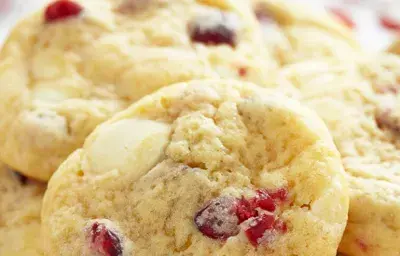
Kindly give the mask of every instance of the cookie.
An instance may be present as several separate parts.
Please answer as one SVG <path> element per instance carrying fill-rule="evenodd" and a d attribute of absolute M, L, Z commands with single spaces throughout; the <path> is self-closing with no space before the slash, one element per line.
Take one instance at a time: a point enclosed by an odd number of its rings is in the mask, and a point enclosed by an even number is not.
<path fill-rule="evenodd" d="M 333 16 L 328 13 L 324 10 L 314 10 L 306 9 L 305 4 L 296 3 L 292 1 L 280 0 L 252 0 L 254 10 L 264 31 L 265 42 L 270 50 L 275 53 L 275 58 L 283 65 L 304 60 L 320 58 L 334 58 L 338 59 L 349 58 L 361 49 L 352 31 Z"/>
<path fill-rule="evenodd" d="M 141 97 L 168 84 L 202 78 L 233 78 L 250 81 L 264 85 L 273 75 L 277 64 L 268 56 L 257 21 L 247 1 L 165 0 L 124 0 L 91 0 L 79 1 L 59 0 L 50 4 L 43 10 L 19 23 L 12 32 L 0 53 L 0 72 L 1 96 L 0 113 L 2 120 L 0 127 L 0 158 L 10 166 L 26 175 L 42 180 L 48 180 L 57 167 L 72 151 L 81 146 L 85 138 L 96 126 Z"/>
<path fill-rule="evenodd" d="M 320 63 L 313 65 L 308 62 L 303 65 L 301 70 L 300 65 L 284 72 L 290 79 L 303 93 L 303 101 L 316 111 L 325 122 L 333 135 L 335 143 L 341 154 L 350 187 L 350 206 L 348 223 L 339 250 L 349 256 L 399 255 L 400 247 L 398 240 L 400 236 L 400 182 L 399 178 L 400 172 L 400 88 L 398 84 L 400 76 L 400 58 L 393 55 L 386 55 L 382 54 L 377 56 L 361 56 L 354 65 L 348 64 L 332 64 L 329 71 L 329 64 L 322 73 Z"/>
<path fill-rule="evenodd" d="M 340 157 L 323 122 L 312 112 L 295 101 L 274 92 L 254 85 L 231 80 L 199 80 L 170 86 L 142 99 L 97 128 L 87 139 L 82 149 L 75 151 L 60 167 L 51 179 L 46 193 L 42 212 L 44 236 L 47 242 L 49 255 L 286 255 L 334 255 L 346 224 L 348 205 L 347 189 Z"/>
<path fill-rule="evenodd" d="M 46 185 L 29 179 L 22 175 L 7 168 L 2 164 L 0 164 L 0 251 L 0 255 L 5 256 L 22 256 L 29 255 L 36 256 L 43 255 L 42 245 L 40 238 L 40 213 L 42 200 Z"/>
<path fill-rule="evenodd" d="M 387 49 L 387 52 L 394 54 L 395 54 L 399 55 L 400 53 L 400 41 L 398 40 L 397 40 L 391 44 Z"/>

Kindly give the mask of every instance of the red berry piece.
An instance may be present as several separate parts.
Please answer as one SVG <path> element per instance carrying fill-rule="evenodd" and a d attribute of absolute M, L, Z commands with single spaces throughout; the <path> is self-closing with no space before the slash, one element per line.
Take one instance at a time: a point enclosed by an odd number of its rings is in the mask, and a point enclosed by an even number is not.
<path fill-rule="evenodd" d="M 382 16 L 378 19 L 380 20 L 380 24 L 385 28 L 389 30 L 398 31 L 400 31 L 400 23 L 396 20 L 388 16 Z"/>
<path fill-rule="evenodd" d="M 259 244 L 259 241 L 268 241 L 274 238 L 277 233 L 283 233 L 287 231 L 286 223 L 276 219 L 274 215 L 262 211 L 274 212 L 278 203 L 287 199 L 287 189 L 280 189 L 271 192 L 264 189 L 256 191 L 256 196 L 249 199 L 242 198 L 240 199 L 226 196 L 217 198 L 212 200 L 195 215 L 194 221 L 198 229 L 206 236 L 211 238 L 224 240 L 239 233 L 242 223 L 246 222 L 244 226 L 249 226 L 245 232 L 251 243 L 256 246 Z M 269 230 L 270 232 L 265 232 Z"/>
<path fill-rule="evenodd" d="M 279 219 L 274 223 L 274 228 L 280 232 L 281 233 L 286 233 L 287 231 L 287 227 L 286 223 Z"/>
<path fill-rule="evenodd" d="M 274 229 L 275 217 L 272 215 L 265 214 L 254 218 L 255 219 L 251 221 L 249 228 L 245 231 L 245 233 L 248 239 L 252 245 L 257 247 L 264 239 L 266 234 L 266 231 L 272 230 Z"/>
<path fill-rule="evenodd" d="M 52 22 L 65 19 L 72 17 L 77 16 L 82 12 L 83 8 L 78 4 L 72 1 L 68 0 L 58 0 L 48 5 L 45 11 L 45 18 L 46 22 Z"/>
<path fill-rule="evenodd" d="M 195 215 L 194 221 L 198 229 L 206 236 L 215 239 L 219 239 L 224 240 L 239 233 L 239 222 L 238 218 L 236 214 L 237 203 L 237 199 L 232 197 L 219 197 L 211 201 L 201 210 Z"/>
<path fill-rule="evenodd" d="M 280 188 L 280 189 L 273 191 L 269 191 L 268 193 L 272 199 L 277 200 L 284 201 L 286 200 L 288 195 L 288 191 L 284 188 Z"/>
<path fill-rule="evenodd" d="M 255 218 L 250 222 L 249 226 L 245 231 L 246 236 L 252 245 L 256 247 L 262 243 L 266 243 L 270 242 L 275 239 L 277 234 L 281 234 L 287 232 L 287 228 L 286 224 L 282 221 L 276 219 L 274 215 L 265 214 Z"/>
<path fill-rule="evenodd" d="M 247 76 L 248 70 L 246 67 L 239 67 L 238 69 L 238 73 L 240 77 L 244 77 Z"/>
<path fill-rule="evenodd" d="M 98 222 L 94 222 L 90 229 L 90 249 L 99 255 L 104 256 L 122 256 L 123 251 L 120 238 L 104 224 Z"/>
<path fill-rule="evenodd" d="M 192 41 L 197 43 L 201 43 L 207 45 L 218 45 L 225 44 L 229 45 L 233 47 L 237 45 L 237 21 L 233 15 L 228 13 L 220 12 L 214 12 L 207 15 L 201 15 L 196 17 L 189 23 L 188 28 L 189 33 Z"/>
<path fill-rule="evenodd" d="M 249 218 L 257 216 L 258 213 L 257 212 L 255 209 L 254 205 L 252 205 L 252 203 L 244 198 L 243 198 L 238 201 L 236 211 L 237 216 L 239 219 L 239 223 L 241 223 L 249 219 Z"/>
<path fill-rule="evenodd" d="M 330 12 L 343 22 L 346 26 L 350 28 L 354 28 L 356 25 L 350 15 L 343 10 L 338 8 L 330 8 Z"/>
<path fill-rule="evenodd" d="M 268 193 L 266 190 L 258 190 L 257 193 L 255 200 L 256 205 L 262 209 L 272 212 L 275 211 L 276 207 L 274 200 Z"/>

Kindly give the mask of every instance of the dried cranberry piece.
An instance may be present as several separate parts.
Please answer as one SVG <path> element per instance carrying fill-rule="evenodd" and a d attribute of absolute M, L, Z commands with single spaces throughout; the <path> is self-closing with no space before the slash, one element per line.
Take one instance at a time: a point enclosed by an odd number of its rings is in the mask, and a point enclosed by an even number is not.
<path fill-rule="evenodd" d="M 255 219 L 251 221 L 249 228 L 245 230 L 245 233 L 248 239 L 252 245 L 257 247 L 261 242 L 261 241 L 267 230 L 271 230 L 274 228 L 275 218 L 273 215 L 264 214 L 255 218 Z"/>
<path fill-rule="evenodd" d="M 247 76 L 248 72 L 248 69 L 245 67 L 239 67 L 238 69 L 238 73 L 240 77 L 244 77 Z"/>
<path fill-rule="evenodd" d="M 389 30 L 400 31 L 400 23 L 394 19 L 388 16 L 382 16 L 378 19 L 380 20 L 380 24 L 385 28 Z"/>
<path fill-rule="evenodd" d="M 244 198 L 243 198 L 238 201 L 236 211 L 237 216 L 239 219 L 239 223 L 241 223 L 249 219 L 249 218 L 257 216 L 258 213 L 257 212 L 255 209 L 255 207 L 252 203 L 252 201 L 249 201 Z"/>
<path fill-rule="evenodd" d="M 343 22 L 347 27 L 351 28 L 355 28 L 356 24 L 355 23 L 349 14 L 344 11 L 344 10 L 337 8 L 330 8 L 330 12 Z"/>
<path fill-rule="evenodd" d="M 267 214 L 263 214 L 255 218 L 250 222 L 249 227 L 245 231 L 246 236 L 252 245 L 256 247 L 263 242 L 269 242 L 275 238 L 277 234 L 282 233 L 280 234 L 287 232 L 287 227 L 285 223 L 279 219 L 277 220 L 274 215 Z"/>
<path fill-rule="evenodd" d="M 279 220 L 276 220 L 274 215 L 257 210 L 257 208 L 271 212 L 275 211 L 277 203 L 286 199 L 287 193 L 287 189 L 281 189 L 271 192 L 264 189 L 256 191 L 256 196 L 249 199 L 242 198 L 240 199 L 228 196 L 219 197 L 212 200 L 195 215 L 194 221 L 199 231 L 209 238 L 224 240 L 239 233 L 241 224 L 247 220 L 250 224 L 250 228 L 247 229 L 246 232 L 252 244 L 256 244 L 258 240 L 266 230 L 272 230 L 282 232 L 286 232 L 287 228 L 285 223 Z"/>
<path fill-rule="evenodd" d="M 97 222 L 94 222 L 90 229 L 90 249 L 100 255 L 109 256 L 122 256 L 123 249 L 122 248 L 121 241 L 118 235 L 105 226 L 105 224 Z"/>
<path fill-rule="evenodd" d="M 239 233 L 239 220 L 236 214 L 237 203 L 237 199 L 230 197 L 224 196 L 212 200 L 202 209 L 195 215 L 194 221 L 198 229 L 206 236 L 215 239 L 220 239 L 224 240 Z"/>
<path fill-rule="evenodd" d="M 286 233 L 287 231 L 287 227 L 286 223 L 279 219 L 274 223 L 274 228 L 279 231 L 281 232 L 279 233 Z"/>
<path fill-rule="evenodd" d="M 278 189 L 274 191 L 269 191 L 268 193 L 272 199 L 283 201 L 285 201 L 287 199 L 288 193 L 287 189 L 283 188 L 279 188 L 281 189 Z"/>
<path fill-rule="evenodd" d="M 216 45 L 227 44 L 233 47 L 237 45 L 237 38 L 236 29 L 237 31 L 236 21 L 232 15 L 227 13 L 221 12 L 215 12 L 217 13 L 212 13 L 208 16 L 201 15 L 196 17 L 189 23 L 188 28 L 189 33 L 192 41 L 205 44 L 206 45 Z"/>
<path fill-rule="evenodd" d="M 268 193 L 266 190 L 259 190 L 257 191 L 257 195 L 255 198 L 255 204 L 262 209 L 272 212 L 275 211 L 276 207 L 274 200 Z"/>
<path fill-rule="evenodd" d="M 78 4 L 72 1 L 68 0 L 58 0 L 48 5 L 48 6 L 45 11 L 45 18 L 46 22 L 52 22 L 60 20 L 79 15 L 82 12 L 83 8 Z"/>

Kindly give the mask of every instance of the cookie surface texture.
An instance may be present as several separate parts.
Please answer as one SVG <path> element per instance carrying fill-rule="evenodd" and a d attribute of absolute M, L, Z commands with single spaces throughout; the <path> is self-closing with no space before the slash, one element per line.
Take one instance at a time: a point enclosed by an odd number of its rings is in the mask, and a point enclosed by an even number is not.
<path fill-rule="evenodd" d="M 352 31 L 324 9 L 311 8 L 310 6 L 292 1 L 280 0 L 252 0 L 254 10 L 263 29 L 265 42 L 270 51 L 274 53 L 276 61 L 283 65 L 306 60 L 331 58 L 340 59 L 351 59 L 355 52 L 360 51 L 360 47 Z"/>
<path fill-rule="evenodd" d="M 398 196 L 400 192 L 400 116 L 400 88 L 398 84 L 400 76 L 400 58 L 393 55 L 382 54 L 377 56 L 361 56 L 353 67 L 347 64 L 326 66 L 323 72 L 321 62 L 314 65 L 307 63 L 285 72 L 291 73 L 291 79 L 303 93 L 304 102 L 314 109 L 325 122 L 332 133 L 335 143 L 341 154 L 350 188 L 350 206 L 348 223 L 339 250 L 349 256 L 399 255 L 400 247 L 398 240 L 400 233 L 400 201 Z"/>
<path fill-rule="evenodd" d="M 348 205 L 347 189 L 340 157 L 324 124 L 314 113 L 297 102 L 274 92 L 254 85 L 230 80 L 198 80 L 166 87 L 142 99 L 97 128 L 87 139 L 82 149 L 77 150 L 60 167 L 50 181 L 42 212 L 44 235 L 48 246 L 46 253 L 62 255 L 299 255 L 336 255 L 337 248 L 346 224 Z"/>
<path fill-rule="evenodd" d="M 42 199 L 46 185 L 29 179 L 20 174 L 14 172 L 7 168 L 2 164 L 0 164 L 0 251 L 0 255 L 5 256 L 22 256 L 29 255 L 36 256 L 43 255 L 41 236 L 40 215 Z"/>
<path fill-rule="evenodd" d="M 158 0 L 138 1 L 96 0 L 74 1 L 59 0 L 51 3 L 43 10 L 19 23 L 10 35 L 0 54 L 0 73 L 1 95 L 0 114 L 2 118 L 0 125 L 0 158 L 12 168 L 37 179 L 47 180 L 65 158 L 82 144 L 87 135 L 99 124 L 141 97 L 171 83 L 182 82 L 197 78 L 236 78 L 262 84 L 272 76 L 273 72 L 268 72 L 269 68 L 275 69 L 276 64 L 267 57 L 268 53 L 262 43 L 262 35 L 249 3 L 245 1 L 228 1 L 182 0 L 166 1 Z"/>

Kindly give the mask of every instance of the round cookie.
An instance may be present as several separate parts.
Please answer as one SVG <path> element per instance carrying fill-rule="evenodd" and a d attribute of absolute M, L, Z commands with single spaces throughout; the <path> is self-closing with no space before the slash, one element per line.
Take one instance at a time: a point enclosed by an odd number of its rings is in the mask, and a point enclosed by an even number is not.
<path fill-rule="evenodd" d="M 43 10 L 19 23 L 11 33 L 0 54 L 0 114 L 2 118 L 0 125 L 0 157 L 5 163 L 29 176 L 46 181 L 65 158 L 83 143 L 84 139 L 96 126 L 141 97 L 163 86 L 196 78 L 214 78 L 221 77 L 247 80 L 262 84 L 272 77 L 276 65 L 265 49 L 258 24 L 247 1 L 165 0 L 86 0 L 78 1 L 58 0 L 50 4 Z"/>
<path fill-rule="evenodd" d="M 271 91 L 254 85 L 231 80 L 200 80 L 169 86 L 145 97 L 97 128 L 86 140 L 83 148 L 76 151 L 63 163 L 51 179 L 44 200 L 42 214 L 44 238 L 47 242 L 46 252 L 50 255 L 294 255 L 335 255 L 347 219 L 348 203 L 347 188 L 339 155 L 323 122 L 312 112 L 297 102 Z"/>
<path fill-rule="evenodd" d="M 306 9 L 303 4 L 296 3 L 292 1 L 280 0 L 252 0 L 254 10 L 264 31 L 264 35 L 267 46 L 275 55 L 276 60 L 283 65 L 306 60 L 321 58 L 349 59 L 355 52 L 361 49 L 351 30 L 333 16 L 329 14 L 324 10 L 314 10 Z"/>
<path fill-rule="evenodd" d="M 29 179 L 7 168 L 2 164 L 0 164 L 0 251 L 0 255 L 5 256 L 36 256 L 43 255 L 40 232 L 41 228 L 40 223 L 40 215 L 42 200 L 46 185 Z"/>
<path fill-rule="evenodd" d="M 309 61 L 301 67 L 299 63 L 283 72 L 303 93 L 303 101 L 313 108 L 325 122 L 333 135 L 335 143 L 341 154 L 350 187 L 350 206 L 348 223 L 339 250 L 349 256 L 367 256 L 383 255 L 394 256 L 399 254 L 400 248 L 399 242 L 400 232 L 400 134 L 400 88 L 398 84 L 400 77 L 400 57 L 382 54 L 377 56 L 360 56 L 354 66 L 347 63 L 326 65 L 325 72 L 321 72 L 320 62 L 312 66 Z"/>

